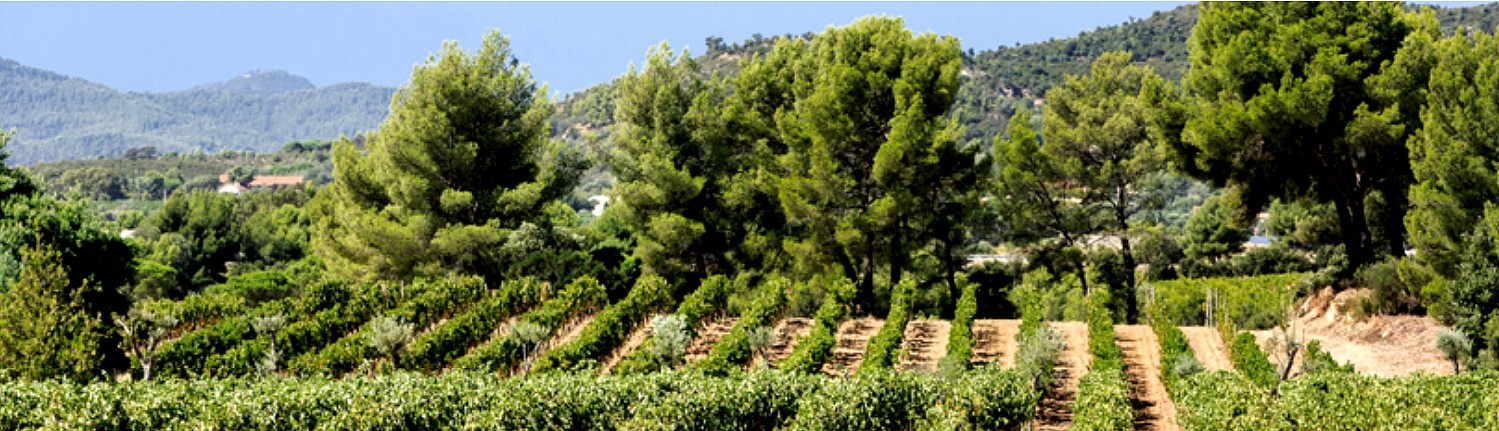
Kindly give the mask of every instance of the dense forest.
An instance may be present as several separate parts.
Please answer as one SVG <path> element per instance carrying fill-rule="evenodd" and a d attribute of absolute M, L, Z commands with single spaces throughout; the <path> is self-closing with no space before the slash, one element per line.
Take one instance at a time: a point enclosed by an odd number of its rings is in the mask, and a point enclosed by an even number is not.
<path fill-rule="evenodd" d="M 817 33 L 725 42 L 711 38 L 706 56 L 660 44 L 610 82 L 553 102 L 499 31 L 470 51 L 448 41 L 393 94 L 380 125 L 332 140 L 285 139 L 276 152 L 185 154 L 168 145 L 130 146 L 113 158 L 0 168 L 0 427 L 188 428 L 469 429 L 1022 429 L 1120 429 L 1164 419 L 1191 429 L 1491 429 L 1499 373 L 1499 172 L 1499 47 L 1488 6 L 1438 10 L 1387 3 L 1224 3 L 1188 6 L 1062 41 L 971 53 L 951 36 L 912 33 L 901 18 L 867 17 Z M 1383 379 L 1359 374 L 1292 330 L 1296 301 L 1325 291 L 1351 292 L 1359 316 L 1429 316 L 1444 327 L 1432 344 L 1458 375 Z M 285 74 L 271 80 L 191 91 L 220 95 L 314 91 Z M 1418 405 L 1424 415 L 1346 414 L 1350 409 Z M 274 406 L 290 423 L 246 416 L 249 405 Z M 0 163 L 21 135 L 0 133 Z M 1163 418 L 1139 398 L 1176 406 Z M 300 176 L 291 183 L 256 182 L 282 174 Z M 1267 343 L 1249 332 L 1281 328 Z"/>

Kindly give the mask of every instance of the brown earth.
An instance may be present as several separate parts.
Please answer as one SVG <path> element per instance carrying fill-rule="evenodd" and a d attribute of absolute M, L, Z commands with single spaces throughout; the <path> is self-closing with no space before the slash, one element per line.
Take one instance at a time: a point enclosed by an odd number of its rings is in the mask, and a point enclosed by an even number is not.
<path fill-rule="evenodd" d="M 725 317 L 717 319 L 698 329 L 697 334 L 691 341 L 686 350 L 685 360 L 689 363 L 696 362 L 707 357 L 714 345 L 731 331 L 739 319 L 735 317 Z"/>
<path fill-rule="evenodd" d="M 771 347 L 767 350 L 767 355 L 772 366 L 779 363 L 791 355 L 797 342 L 809 334 L 815 321 L 807 318 L 786 318 L 779 321 L 773 329 L 775 340 Z M 759 367 L 761 359 L 757 356 L 751 360 L 751 367 Z"/>
<path fill-rule="evenodd" d="M 1451 364 L 1433 347 L 1437 334 L 1445 327 L 1429 316 L 1385 315 L 1354 317 L 1349 311 L 1357 309 L 1363 296 L 1367 295 L 1367 289 L 1355 289 L 1334 293 L 1331 288 L 1327 288 L 1302 301 L 1297 310 L 1297 316 L 1290 325 L 1290 332 L 1303 341 L 1318 340 L 1325 351 L 1338 363 L 1351 363 L 1357 372 L 1383 377 L 1403 376 L 1419 371 L 1442 375 L 1452 374 Z M 1280 344 L 1271 340 L 1284 341 L 1284 333 L 1279 329 L 1252 332 L 1273 363 L 1279 366 L 1284 360 Z M 1301 353 L 1293 362 L 1293 375 L 1299 375 Z"/>
<path fill-rule="evenodd" d="M 1147 325 L 1115 325 L 1116 342 L 1123 352 L 1124 371 L 1131 387 L 1130 393 L 1131 403 L 1135 410 L 1134 429 L 1144 430 L 1180 431 L 1181 427 L 1177 424 L 1175 407 L 1162 382 L 1159 368 L 1161 364 L 1160 347 L 1152 328 Z"/>
<path fill-rule="evenodd" d="M 832 356 L 823 368 L 823 373 L 835 376 L 852 375 L 857 369 L 870 339 L 877 334 L 883 324 L 883 320 L 867 317 L 845 321 L 840 325 L 835 335 L 836 343 L 832 351 Z"/>
<path fill-rule="evenodd" d="M 1091 359 L 1087 344 L 1088 333 L 1086 324 L 1081 322 L 1048 322 L 1050 327 L 1064 336 L 1065 343 L 1063 349 L 1058 356 L 1053 373 L 1052 382 L 1040 402 L 1036 423 L 1036 430 L 1059 431 L 1069 429 L 1072 423 L 1072 405 L 1075 400 L 1079 379 L 1088 369 Z"/>
<path fill-rule="evenodd" d="M 1226 346 L 1219 331 L 1215 328 L 1209 327 L 1179 327 L 1186 339 L 1196 358 L 1208 372 L 1234 369 Z"/>
<path fill-rule="evenodd" d="M 636 324 L 629 336 L 622 345 L 617 347 L 609 356 L 605 361 L 601 370 L 601 375 L 609 375 L 613 368 L 625 357 L 631 352 L 641 345 L 649 337 L 651 330 L 651 318 L 648 317 Z"/>
<path fill-rule="evenodd" d="M 983 365 L 994 363 L 1003 369 L 1013 368 L 1017 346 L 1016 338 L 1019 328 L 1020 320 L 976 319 L 972 326 L 974 343 L 971 363 L 975 365 Z"/>
<path fill-rule="evenodd" d="M 933 320 L 913 320 L 908 323 L 905 329 L 901 346 L 902 354 L 896 369 L 902 371 L 914 370 L 925 371 L 935 371 L 940 360 L 945 356 L 950 335 L 951 323 L 947 321 Z"/>

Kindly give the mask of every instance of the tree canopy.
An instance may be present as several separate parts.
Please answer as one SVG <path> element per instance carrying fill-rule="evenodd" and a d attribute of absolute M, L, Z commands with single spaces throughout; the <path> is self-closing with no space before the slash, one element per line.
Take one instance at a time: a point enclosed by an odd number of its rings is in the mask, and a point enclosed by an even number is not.
<path fill-rule="evenodd" d="M 546 119 L 551 110 L 543 90 L 531 80 L 528 68 L 512 57 L 507 39 L 494 31 L 484 38 L 481 48 L 470 56 L 452 42 L 445 43 L 441 52 L 414 69 L 410 82 L 398 91 L 391 104 L 390 114 L 361 150 L 345 138 L 334 146 L 335 182 L 312 205 L 314 223 L 313 246 L 336 274 L 355 279 L 405 279 L 413 276 L 459 273 L 496 275 L 503 266 L 498 249 L 508 231 L 540 216 L 543 208 L 569 190 L 582 167 L 581 158 L 548 139 Z"/>

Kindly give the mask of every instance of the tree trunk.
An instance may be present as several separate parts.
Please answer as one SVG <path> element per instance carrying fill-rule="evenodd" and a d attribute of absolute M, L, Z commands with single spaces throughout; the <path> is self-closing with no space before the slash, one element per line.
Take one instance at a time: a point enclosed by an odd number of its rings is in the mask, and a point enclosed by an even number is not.
<path fill-rule="evenodd" d="M 1349 274 L 1366 264 L 1373 261 L 1373 257 L 1370 236 L 1362 193 L 1342 194 L 1340 199 L 1335 202 L 1336 211 L 1339 219 L 1340 234 L 1349 262 L 1349 267 L 1343 269 L 1345 274 Z"/>
<path fill-rule="evenodd" d="M 1126 291 L 1124 295 L 1125 313 L 1126 322 L 1133 323 L 1137 321 L 1138 308 L 1137 299 L 1135 295 L 1136 277 L 1136 263 L 1131 250 L 1130 240 L 1126 234 L 1120 234 L 1123 265 L 1126 272 Z"/>

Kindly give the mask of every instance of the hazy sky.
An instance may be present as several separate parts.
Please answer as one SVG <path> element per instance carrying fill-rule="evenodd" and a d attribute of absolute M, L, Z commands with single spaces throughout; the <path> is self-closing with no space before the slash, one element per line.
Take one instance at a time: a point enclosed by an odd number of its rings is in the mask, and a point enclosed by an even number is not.
<path fill-rule="evenodd" d="M 685 47 L 702 54 L 706 36 L 719 36 L 732 43 L 759 33 L 767 36 L 821 30 L 830 25 L 844 25 L 863 15 L 883 14 L 903 16 L 910 29 L 960 37 L 964 47 L 977 50 L 1071 36 L 1104 25 L 1115 25 L 1177 6 L 1185 2 L 926 2 L 922 3 L 790 2 L 521 2 L 481 3 L 322 2 L 284 3 L 0 3 L 0 57 L 130 91 L 171 91 L 223 80 L 255 69 L 283 69 L 309 79 L 318 86 L 357 80 L 395 87 L 405 82 L 413 66 L 438 49 L 443 40 L 457 40 L 463 49 L 472 52 L 487 29 L 497 29 L 510 36 L 514 55 L 531 66 L 534 79 L 549 83 L 553 93 L 569 93 L 620 75 L 631 62 L 640 63 L 647 48 L 665 40 L 677 49 Z"/>

